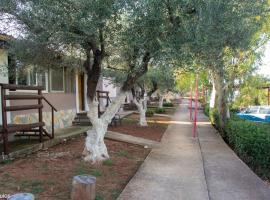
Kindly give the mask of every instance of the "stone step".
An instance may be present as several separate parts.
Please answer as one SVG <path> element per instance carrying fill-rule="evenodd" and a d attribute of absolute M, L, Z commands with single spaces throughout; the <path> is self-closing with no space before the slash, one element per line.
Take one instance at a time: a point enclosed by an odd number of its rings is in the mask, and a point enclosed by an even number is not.
<path fill-rule="evenodd" d="M 74 122 L 73 120 L 72 125 L 75 126 L 91 126 L 92 125 L 90 121 L 88 122 Z"/>
<path fill-rule="evenodd" d="M 81 113 L 77 113 L 72 123 L 74 126 L 91 126 L 91 124 L 90 120 L 87 115 L 87 112 L 79 112 Z"/>

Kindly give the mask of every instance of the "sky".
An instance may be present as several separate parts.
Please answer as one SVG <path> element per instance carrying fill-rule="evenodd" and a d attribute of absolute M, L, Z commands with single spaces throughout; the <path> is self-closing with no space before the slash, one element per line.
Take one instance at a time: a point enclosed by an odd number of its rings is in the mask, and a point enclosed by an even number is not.
<path fill-rule="evenodd" d="M 258 73 L 268 77 L 270 78 L 270 41 L 265 45 L 264 54 L 262 57 L 261 64 L 259 68 Z"/>

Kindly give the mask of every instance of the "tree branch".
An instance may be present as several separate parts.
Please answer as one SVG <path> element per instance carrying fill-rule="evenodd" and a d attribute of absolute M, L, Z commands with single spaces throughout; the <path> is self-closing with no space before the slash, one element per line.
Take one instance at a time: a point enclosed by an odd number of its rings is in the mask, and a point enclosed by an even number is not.
<path fill-rule="evenodd" d="M 149 52 L 146 52 L 144 55 L 141 65 L 139 69 L 140 70 L 134 71 L 136 70 L 131 70 L 131 71 L 128 75 L 126 80 L 123 85 L 121 89 L 124 91 L 129 91 L 134 85 L 138 79 L 139 78 L 143 75 L 148 71 L 148 64 L 151 58 Z"/>
<path fill-rule="evenodd" d="M 147 93 L 147 96 L 150 98 L 154 92 L 156 92 L 158 89 L 158 85 L 156 81 L 152 80 L 152 86 L 153 86 L 151 90 Z"/>

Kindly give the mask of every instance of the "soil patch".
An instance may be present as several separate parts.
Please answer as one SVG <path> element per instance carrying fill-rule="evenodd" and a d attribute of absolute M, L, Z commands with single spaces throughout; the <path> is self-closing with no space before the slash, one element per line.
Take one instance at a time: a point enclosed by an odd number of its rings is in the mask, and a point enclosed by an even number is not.
<path fill-rule="evenodd" d="M 110 131 L 113 131 L 138 137 L 141 137 L 147 139 L 156 141 L 160 141 L 170 122 L 170 118 L 168 117 L 152 116 L 154 117 L 147 117 L 148 125 L 148 127 L 142 127 L 138 125 L 139 119 L 139 115 L 137 114 L 132 114 L 122 120 L 122 125 L 119 125 L 115 127 L 114 126 L 110 127 L 109 128 Z"/>
<path fill-rule="evenodd" d="M 97 177 L 97 200 L 111 200 L 116 199 L 125 186 L 135 173 L 150 151 L 139 146 L 110 140 L 105 140 L 111 159 L 95 166 L 88 163 L 82 162 L 81 155 L 84 145 L 84 136 L 81 136 L 43 151 L 33 154 L 28 157 L 16 160 L 11 163 L 8 163 L 0 165 L 0 194 L 11 194 L 19 192 L 29 192 L 35 194 L 36 199 L 43 200 L 65 200 L 70 199 L 71 187 L 73 176 L 81 174 L 91 174 Z"/>

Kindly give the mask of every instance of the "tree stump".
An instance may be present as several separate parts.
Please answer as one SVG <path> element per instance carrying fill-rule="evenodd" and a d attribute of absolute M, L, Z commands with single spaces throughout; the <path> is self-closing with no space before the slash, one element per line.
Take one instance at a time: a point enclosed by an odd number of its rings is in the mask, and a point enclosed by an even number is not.
<path fill-rule="evenodd" d="M 35 200 L 35 198 L 33 194 L 29 193 L 19 193 L 15 194 L 9 197 L 7 200 Z"/>
<path fill-rule="evenodd" d="M 71 199 L 74 200 L 95 200 L 95 195 L 96 197 L 95 191 L 96 177 L 95 177 L 88 175 L 78 175 L 73 178 L 72 187 Z"/>

